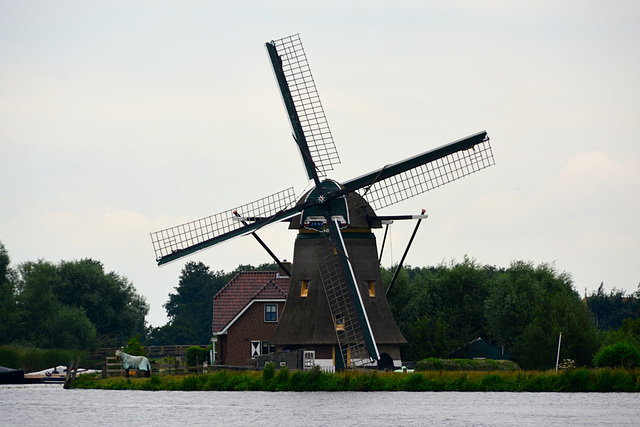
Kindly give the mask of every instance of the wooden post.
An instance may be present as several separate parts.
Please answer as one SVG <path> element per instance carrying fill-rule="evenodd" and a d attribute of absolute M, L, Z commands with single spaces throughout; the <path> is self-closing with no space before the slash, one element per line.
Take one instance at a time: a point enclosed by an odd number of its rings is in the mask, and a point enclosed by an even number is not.
<path fill-rule="evenodd" d="M 80 357 L 78 357 L 75 361 L 71 360 L 69 367 L 66 372 L 66 374 L 63 388 L 68 390 L 75 379 L 78 367 L 79 367 Z"/>

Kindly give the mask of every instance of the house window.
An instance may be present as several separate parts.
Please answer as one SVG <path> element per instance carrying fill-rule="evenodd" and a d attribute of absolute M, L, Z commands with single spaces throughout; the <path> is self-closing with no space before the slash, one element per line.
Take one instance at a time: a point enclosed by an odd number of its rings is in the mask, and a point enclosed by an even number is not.
<path fill-rule="evenodd" d="M 301 297 L 306 297 L 308 296 L 309 282 L 308 280 L 302 280 L 301 283 Z"/>
<path fill-rule="evenodd" d="M 264 355 L 275 352 L 275 345 L 270 345 L 268 341 L 261 341 L 255 340 L 257 341 L 251 341 L 250 344 L 251 359 L 253 359 L 260 355 Z"/>
<path fill-rule="evenodd" d="M 371 280 L 372 281 L 368 281 L 368 286 L 369 296 L 371 297 L 375 297 L 375 281 Z"/>
<path fill-rule="evenodd" d="M 275 352 L 275 345 L 270 345 L 268 341 L 262 341 L 261 344 L 262 345 L 261 354 L 264 355 Z"/>
<path fill-rule="evenodd" d="M 251 341 L 251 358 L 253 359 L 257 356 L 261 355 L 261 341 Z"/>
<path fill-rule="evenodd" d="M 265 304 L 265 322 L 277 322 L 278 319 L 277 306 L 276 304 Z"/>

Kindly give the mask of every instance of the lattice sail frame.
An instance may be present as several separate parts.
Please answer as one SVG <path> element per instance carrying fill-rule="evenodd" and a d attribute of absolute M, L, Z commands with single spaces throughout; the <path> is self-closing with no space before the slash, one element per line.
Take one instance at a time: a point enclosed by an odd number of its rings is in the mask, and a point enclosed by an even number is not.
<path fill-rule="evenodd" d="M 318 174 L 322 176 L 327 176 L 327 172 L 333 170 L 333 166 L 341 162 L 333 140 L 320 99 L 317 92 L 315 84 L 299 35 L 299 34 L 272 41 L 282 62 L 282 67 L 302 128 L 312 159 L 315 164 Z"/>
<path fill-rule="evenodd" d="M 244 226 L 232 212 L 237 211 L 242 217 L 269 217 L 295 204 L 296 198 L 293 187 L 236 208 L 173 227 L 151 233 L 151 237 L 156 257 L 156 261 L 175 252 L 189 248 L 211 239 L 240 228 Z"/>
<path fill-rule="evenodd" d="M 405 200 L 466 176 L 495 164 L 488 137 L 482 142 L 468 149 L 455 152 L 446 156 L 377 182 L 368 187 L 357 191 L 370 203 L 374 210 L 383 208 Z"/>

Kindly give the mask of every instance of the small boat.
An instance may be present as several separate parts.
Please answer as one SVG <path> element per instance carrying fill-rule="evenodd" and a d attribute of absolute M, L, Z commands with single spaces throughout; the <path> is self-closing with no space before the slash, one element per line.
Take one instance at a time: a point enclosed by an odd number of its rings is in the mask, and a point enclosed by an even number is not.
<path fill-rule="evenodd" d="M 0 366 L 0 384 L 24 384 L 24 370 L 14 369 Z"/>

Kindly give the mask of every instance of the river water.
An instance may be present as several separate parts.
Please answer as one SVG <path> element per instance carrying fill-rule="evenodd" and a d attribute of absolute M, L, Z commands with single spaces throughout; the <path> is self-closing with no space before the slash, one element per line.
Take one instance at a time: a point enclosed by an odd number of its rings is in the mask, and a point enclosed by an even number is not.
<path fill-rule="evenodd" d="M 318 426 L 334 425 L 367 426 L 599 426 L 640 426 L 640 394 L 622 393 L 581 393 L 401 392 L 221 392 L 65 390 L 59 385 L 34 385 L 0 385 L 0 425 L 12 426 L 21 425 L 55 426 L 64 425 L 180 425 L 244 426 L 253 425 Z"/>

